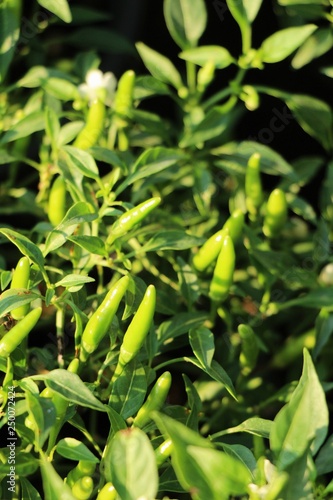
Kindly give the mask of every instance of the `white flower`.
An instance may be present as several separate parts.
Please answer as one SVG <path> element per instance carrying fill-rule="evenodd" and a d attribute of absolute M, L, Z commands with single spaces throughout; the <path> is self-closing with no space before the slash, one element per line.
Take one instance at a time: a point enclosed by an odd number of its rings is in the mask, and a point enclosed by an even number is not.
<path fill-rule="evenodd" d="M 98 69 L 92 69 L 87 72 L 85 82 L 78 87 L 80 95 L 91 102 L 97 98 L 102 98 L 107 106 L 111 106 L 112 104 L 116 86 L 117 85 L 117 81 L 113 73 L 109 72 L 104 73 Z"/>

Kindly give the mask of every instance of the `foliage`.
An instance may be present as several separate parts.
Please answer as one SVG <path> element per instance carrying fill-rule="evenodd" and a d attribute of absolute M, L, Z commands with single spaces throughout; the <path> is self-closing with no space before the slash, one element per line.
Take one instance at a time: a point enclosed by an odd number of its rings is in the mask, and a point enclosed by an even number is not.
<path fill-rule="evenodd" d="M 289 24 L 252 46 L 263 0 L 215 2 L 216 11 L 240 29 L 241 48 L 198 44 L 206 29 L 209 15 L 203 0 L 164 0 L 164 15 L 169 34 L 181 51 L 176 62 L 140 41 L 135 47 L 149 74 L 137 75 L 129 68 L 117 84 L 112 72 L 102 73 L 100 56 L 82 46 L 67 66 L 55 59 L 50 65 L 33 63 L 34 40 L 22 40 L 22 1 L 4 0 L 0 3 L 1 44 L 0 63 L 1 163 L 2 173 L 0 212 L 3 219 L 0 229 L 0 311 L 1 429 L 10 445 L 0 448 L 0 478 L 3 498 L 67 499 L 82 498 L 118 498 L 124 500 L 165 498 L 279 500 L 331 498 L 333 463 L 331 418 L 332 364 L 332 268 L 331 243 L 333 236 L 332 187 L 332 108 L 317 97 L 265 85 L 254 85 L 248 75 L 263 73 L 268 66 L 291 59 L 296 69 L 331 49 L 331 29 L 316 25 L 318 18 L 332 22 L 331 1 L 278 1 Z M 272 116 L 270 133 L 276 134 L 293 120 L 321 146 L 322 154 L 288 161 L 278 151 L 253 139 L 237 141 L 235 129 L 244 115 L 258 109 L 264 96 L 274 97 L 285 106 L 282 114 Z M 66 1 L 38 0 L 35 6 L 45 19 L 33 37 L 66 23 L 78 26 L 71 40 L 79 41 L 84 26 L 101 18 L 100 10 L 70 7 Z M 320 171 L 325 176 L 320 188 L 320 207 L 315 207 L 302 193 Z M 162 97 L 174 112 L 173 118 L 151 111 L 149 102 Z M 115 51 L 134 49 L 111 33 Z M 223 88 L 213 89 L 219 74 L 225 75 Z M 287 17 L 289 7 L 298 14 L 297 23 Z M 26 69 L 17 77 L 18 64 Z"/>

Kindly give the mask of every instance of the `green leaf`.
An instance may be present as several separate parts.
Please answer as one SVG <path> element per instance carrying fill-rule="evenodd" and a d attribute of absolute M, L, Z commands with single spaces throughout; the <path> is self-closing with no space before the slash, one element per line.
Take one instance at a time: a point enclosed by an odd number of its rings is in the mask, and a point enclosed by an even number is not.
<path fill-rule="evenodd" d="M 177 257 L 177 264 L 179 268 L 178 272 L 178 276 L 180 287 L 180 289 L 183 299 L 190 305 L 194 304 L 200 295 L 201 291 L 200 290 L 199 281 L 197 275 L 193 270 L 191 266 L 180 257 Z"/>
<path fill-rule="evenodd" d="M 214 336 L 212 332 L 207 328 L 201 325 L 201 327 L 190 330 L 189 335 L 189 339 L 193 352 L 197 358 L 204 368 L 210 368 L 214 356 L 215 348 Z"/>
<path fill-rule="evenodd" d="M 190 414 L 186 422 L 186 426 L 198 432 L 199 424 L 199 414 L 202 410 L 202 404 L 198 393 L 194 385 L 188 377 L 183 373 L 183 377 L 185 385 L 185 389 L 187 394 L 189 407 L 191 410 Z"/>
<path fill-rule="evenodd" d="M 70 402 L 76 404 L 96 410 L 106 412 L 107 410 L 106 406 L 99 401 L 82 381 L 79 376 L 64 369 L 55 369 L 46 374 L 33 376 L 33 380 L 43 380 L 45 384 Z"/>
<path fill-rule="evenodd" d="M 135 51 L 131 42 L 124 36 L 109 28 L 104 28 L 100 26 L 94 28 L 92 25 L 66 32 L 68 33 L 62 40 L 58 38 L 57 42 L 62 42 L 66 45 L 77 47 L 82 51 L 84 49 L 91 50 L 92 46 L 98 53 L 109 54 L 120 54 L 135 55 Z"/>
<path fill-rule="evenodd" d="M 223 106 L 216 106 L 209 110 L 203 120 L 196 125 L 187 133 L 185 133 L 184 137 L 180 139 L 179 145 L 182 149 L 191 146 L 196 146 L 201 143 L 220 136 L 227 128 L 230 124 L 230 114 L 226 114 Z"/>
<path fill-rule="evenodd" d="M 21 138 L 29 136 L 35 132 L 40 131 L 45 129 L 45 115 L 43 111 L 34 111 L 17 122 L 8 130 L 4 133 L 0 141 L 0 145 L 3 145 Z"/>
<path fill-rule="evenodd" d="M 263 0 L 243 0 L 244 8 L 246 12 L 248 20 L 251 23 L 255 20 L 263 2 Z"/>
<path fill-rule="evenodd" d="M 9 289 L 4 292 L 0 297 L 0 317 L 6 314 L 16 308 L 30 303 L 35 300 L 41 298 L 40 294 L 30 290 L 22 289 L 16 289 L 12 288 L 14 289 Z"/>
<path fill-rule="evenodd" d="M 295 51 L 317 28 L 317 26 L 312 24 L 302 26 L 285 28 L 276 32 L 265 39 L 260 48 L 259 53 L 262 61 L 266 63 L 274 63 L 282 61 Z"/>
<path fill-rule="evenodd" d="M 82 121 L 74 121 L 72 122 L 66 123 L 61 127 L 58 138 L 58 142 L 57 146 L 60 148 L 65 145 L 74 140 L 77 136 L 84 126 L 84 122 Z"/>
<path fill-rule="evenodd" d="M 85 176 L 96 180 L 99 179 L 99 171 L 93 156 L 89 153 L 83 150 L 76 148 L 72 146 L 64 146 L 63 149 L 66 153 L 69 161 L 72 163 L 73 167 L 79 171 Z"/>
<path fill-rule="evenodd" d="M 91 461 L 89 462 L 98 463 L 99 459 L 89 450 L 85 444 L 78 440 L 70 437 L 65 438 L 60 440 L 57 444 L 55 448 L 58 454 L 68 459 L 77 461 L 82 460 Z"/>
<path fill-rule="evenodd" d="M 112 482 L 122 500 L 136 500 L 140 498 L 147 500 L 155 500 L 158 489 L 158 473 L 156 464 L 154 451 L 148 437 L 144 432 L 137 428 L 131 428 L 118 432 L 114 437 L 111 444 L 111 451 L 110 455 L 112 474 Z"/>
<path fill-rule="evenodd" d="M 67 238 L 67 240 L 71 241 L 83 249 L 88 251 L 90 253 L 100 255 L 106 257 L 107 254 L 104 241 L 100 238 L 96 236 L 91 236 L 83 235 L 79 236 L 75 235 Z"/>
<path fill-rule="evenodd" d="M 205 439 L 197 432 L 190 429 L 178 421 L 173 419 L 166 415 L 154 412 L 152 416 L 165 439 L 171 438 L 173 445 L 173 450 L 171 455 L 172 459 L 172 465 L 181 486 L 186 490 L 194 489 L 198 491 L 206 493 L 206 499 L 211 498 L 211 487 L 205 476 L 202 474 L 200 469 L 186 449 L 190 446 L 198 446 L 201 450 L 214 448 L 212 444 L 209 440 Z"/>
<path fill-rule="evenodd" d="M 56 471 L 50 461 L 41 453 L 40 465 L 43 484 L 44 500 L 59 500 L 59 492 L 61 492 L 61 500 L 75 500 L 70 488 L 63 480 Z"/>
<path fill-rule="evenodd" d="M 95 146 L 91 148 L 90 148 L 89 152 L 96 160 L 101 161 L 110 165 L 120 167 L 123 171 L 124 169 L 124 161 L 113 151 L 107 148 Z"/>
<path fill-rule="evenodd" d="M 0 228 L 0 233 L 10 240 L 13 244 L 17 246 L 21 253 L 29 258 L 34 263 L 38 266 L 42 273 L 45 273 L 44 266 L 44 258 L 42 253 L 38 246 L 36 245 L 25 236 L 15 231 L 8 228 Z"/>
<path fill-rule="evenodd" d="M 320 450 L 316 458 L 315 463 L 318 476 L 329 473 L 333 471 L 333 433 L 327 440 L 323 446 Z"/>
<path fill-rule="evenodd" d="M 271 175 L 278 175 L 289 178 L 295 182 L 298 180 L 292 166 L 279 154 L 269 147 L 254 141 L 243 141 L 241 142 L 231 142 L 224 145 L 211 151 L 212 154 L 218 156 L 219 160 L 214 162 L 218 167 L 233 175 L 245 175 L 246 167 L 249 159 L 253 153 L 259 153 L 261 158 L 260 163 L 260 170 Z"/>
<path fill-rule="evenodd" d="M 331 285 L 330 287 L 320 288 L 310 291 L 304 295 L 299 297 L 282 303 L 278 303 L 279 310 L 287 309 L 296 306 L 310 308 L 316 308 L 320 309 L 324 307 L 328 308 L 332 307 L 332 300 L 333 288 Z"/>
<path fill-rule="evenodd" d="M 175 314 L 171 319 L 161 323 L 157 331 L 158 340 L 160 345 L 170 343 L 174 339 L 184 334 L 189 332 L 191 328 L 200 327 L 207 319 L 207 314 L 202 312 L 185 312 L 183 313 Z"/>
<path fill-rule="evenodd" d="M 77 86 L 71 82 L 67 79 L 54 76 L 51 76 L 47 80 L 42 81 L 42 89 L 50 95 L 58 99 L 63 101 L 67 101 L 74 100 L 80 98 L 80 94 L 79 94 Z"/>
<path fill-rule="evenodd" d="M 195 462 L 199 469 L 201 475 L 204 476 L 212 491 L 208 497 L 206 492 L 199 490 L 197 498 L 201 500 L 209 499 L 220 500 L 224 499 L 227 500 L 232 496 L 237 495 L 246 495 L 248 485 L 252 480 L 252 474 L 244 464 L 234 456 L 217 450 L 209 449 L 203 449 L 196 446 L 190 445 L 187 449 L 188 454 Z"/>
<path fill-rule="evenodd" d="M 142 248 L 143 252 L 148 252 L 164 250 L 185 250 L 191 248 L 195 246 L 200 246 L 204 242 L 204 238 L 200 238 L 192 235 L 188 235 L 186 232 L 177 230 L 164 230 L 156 233 Z"/>
<path fill-rule="evenodd" d="M 23 451 L 17 447 L 15 457 L 15 474 L 20 477 L 30 476 L 36 472 L 39 466 L 39 460 L 30 453 L 25 450 Z M 0 467 L 0 475 L 5 474 L 3 475 L 8 475 L 9 453 L 9 448 L 2 448 L 1 451 L 3 457 L 6 457 L 6 461 L 4 464 L 1 460 Z"/>
<path fill-rule="evenodd" d="M 315 346 L 313 350 L 313 358 L 316 359 L 332 335 L 333 333 L 333 314 L 328 312 L 326 309 L 322 309 L 316 319 L 315 327 L 316 329 L 316 342 Z"/>
<path fill-rule="evenodd" d="M 37 397 L 37 395 L 33 394 L 28 390 L 25 393 L 25 400 L 26 398 L 28 412 L 30 417 L 36 426 L 36 440 L 38 444 L 38 448 L 42 448 L 48 436 L 51 429 L 55 424 L 56 420 L 56 410 L 54 404 L 49 399 L 45 398 Z"/>
<path fill-rule="evenodd" d="M 179 47 L 184 48 L 196 46 L 198 41 L 206 28 L 207 20 L 207 13 L 204 0 L 164 0 L 164 15 L 166 24 L 170 34 Z"/>
<path fill-rule="evenodd" d="M 208 62 L 213 62 L 215 67 L 219 69 L 222 69 L 227 67 L 235 61 L 228 50 L 220 46 L 211 45 L 209 46 L 202 46 L 186 50 L 180 53 L 179 57 L 187 61 L 192 62 L 200 66 L 204 66 Z"/>
<path fill-rule="evenodd" d="M 318 28 L 318 30 L 311 35 L 302 45 L 298 50 L 292 61 L 293 68 L 297 69 L 301 68 L 310 62 L 314 59 L 319 57 L 330 50 L 333 45 L 333 34 L 331 28 Z"/>
<path fill-rule="evenodd" d="M 152 176 L 174 165 L 179 161 L 186 158 L 185 154 L 177 150 L 161 147 L 155 147 L 153 148 L 149 148 L 140 155 L 133 166 L 132 173 L 126 177 L 125 181 L 121 183 L 115 191 L 115 195 L 117 196 L 128 187 L 128 186 L 141 179 Z"/>
<path fill-rule="evenodd" d="M 170 95 L 169 89 L 166 85 L 159 80 L 149 75 L 145 75 L 143 76 L 138 76 L 135 81 L 135 86 L 133 96 L 133 100 L 140 100 L 157 95 Z"/>
<path fill-rule="evenodd" d="M 151 74 L 157 79 L 165 83 L 170 84 L 176 88 L 176 89 L 180 89 L 183 85 L 181 77 L 178 71 L 171 61 L 167 58 L 149 47 L 143 43 L 141 41 L 135 45 L 145 65 Z"/>
<path fill-rule="evenodd" d="M 20 33 L 20 19 L 21 21 L 20 3 L 16 2 L 2 1 L 0 5 L 0 84 L 3 84 L 9 67 L 15 53 L 16 44 L 19 39 Z"/>
<path fill-rule="evenodd" d="M 247 12 L 244 5 L 244 0 L 227 0 L 227 4 L 231 14 L 241 29 L 241 32 L 248 24 L 248 19 Z"/>
<path fill-rule="evenodd" d="M 212 359 L 211 366 L 202 366 L 202 369 L 213 379 L 223 384 L 226 389 L 235 400 L 237 400 L 236 392 L 233 384 L 228 374 L 218 362 Z"/>
<path fill-rule="evenodd" d="M 251 450 L 245 446 L 240 444 L 231 444 L 222 443 L 223 451 L 229 455 L 237 459 L 238 461 L 243 463 L 246 468 L 250 471 L 252 477 L 254 478 L 255 472 L 257 468 L 257 462 Z"/>
<path fill-rule="evenodd" d="M 53 151 L 57 149 L 57 143 L 59 135 L 60 129 L 60 125 L 57 114 L 56 113 L 53 108 L 47 107 L 45 111 L 45 125 L 47 136 L 49 137 L 52 147 Z"/>
<path fill-rule="evenodd" d="M 72 19 L 72 17 L 70 9 L 67 0 L 37 0 L 40 5 L 48 10 L 57 16 L 65 22 L 70 23 Z"/>
<path fill-rule="evenodd" d="M 97 214 L 93 212 L 92 206 L 88 203 L 81 201 L 73 204 L 67 212 L 62 222 L 49 233 L 45 242 L 44 253 L 45 257 L 49 253 L 64 245 L 70 235 L 74 232 L 78 225 L 84 222 L 89 222 L 98 218 Z"/>
<path fill-rule="evenodd" d="M 25 478 L 21 476 L 19 480 L 20 481 L 22 500 L 42 500 L 42 498 L 39 493 L 31 483 Z"/>
<path fill-rule="evenodd" d="M 289 402 L 280 411 L 275 418 L 270 435 L 270 442 L 271 448 L 276 457 L 278 467 L 281 471 L 286 469 L 305 454 L 310 446 L 313 454 L 317 452 L 325 439 L 328 428 L 328 411 L 324 392 L 319 380 L 309 353 L 304 348 L 304 362 L 302 375 L 299 382 Z"/>
<path fill-rule="evenodd" d="M 323 101 L 319 99 L 305 95 L 295 94 L 291 94 L 286 101 L 286 103 L 294 115 L 297 121 L 306 133 L 318 140 L 323 147 L 328 151 L 332 150 L 333 144 L 332 130 L 333 124 L 333 115 L 331 107 Z"/>
<path fill-rule="evenodd" d="M 214 439 L 221 436 L 241 432 L 243 432 L 258 436 L 265 438 L 269 438 L 273 422 L 269 420 L 257 417 L 253 417 L 246 420 L 240 424 L 234 427 L 229 428 L 212 435 L 211 438 Z"/>
<path fill-rule="evenodd" d="M 110 398 L 110 405 L 122 418 L 126 419 L 134 415 L 140 408 L 144 400 L 147 390 L 146 373 L 141 363 L 138 363 L 135 359 L 127 365 L 126 365 L 122 373 L 115 381 L 112 386 L 112 390 Z"/>
<path fill-rule="evenodd" d="M 69 289 L 69 291 L 73 291 L 72 288 L 78 288 L 76 287 L 82 288 L 82 287 L 85 283 L 94 282 L 95 280 L 96 279 L 87 276 L 83 276 L 78 274 L 68 274 L 62 279 L 56 283 L 55 282 L 55 286 L 61 286 Z"/>

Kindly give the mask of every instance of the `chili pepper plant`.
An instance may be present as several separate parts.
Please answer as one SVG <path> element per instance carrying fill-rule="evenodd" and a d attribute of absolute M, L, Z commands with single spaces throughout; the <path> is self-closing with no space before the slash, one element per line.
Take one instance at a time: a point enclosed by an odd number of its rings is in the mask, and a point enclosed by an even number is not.
<path fill-rule="evenodd" d="M 135 54 L 138 69 L 131 67 L 115 77 L 112 65 L 106 69 L 97 41 L 109 42 L 102 28 L 93 49 L 84 45 L 90 22 L 100 22 L 104 15 L 95 5 L 79 6 L 79 2 L 39 0 L 26 5 L 20 0 L 2 0 L 0 3 L 0 403 L 1 405 L 0 483 L 2 499 L 171 499 L 251 500 L 333 499 L 333 239 L 332 106 L 319 96 L 289 90 L 287 76 L 283 88 L 260 78 L 274 64 L 288 74 L 331 51 L 332 1 L 272 1 L 277 26 L 281 26 L 263 38 L 259 21 L 263 0 L 214 2 L 216 14 L 223 14 L 240 43 L 228 45 L 222 38 L 214 44 L 202 43 L 211 11 L 203 0 L 164 0 L 161 7 L 172 45 L 179 54 L 173 59 L 138 40 L 135 46 L 109 33 L 115 48 Z M 238 136 L 239 125 L 273 100 L 286 106 L 302 139 L 305 155 L 288 157 L 262 141 Z M 22 38 L 28 18 L 41 20 L 30 38 Z M 306 195 L 320 179 L 318 200 Z M 315 141 L 319 154 L 307 154 L 306 145 Z M 61 46 L 77 41 L 63 58 Z M 328 81 L 333 68 L 324 68 Z"/>

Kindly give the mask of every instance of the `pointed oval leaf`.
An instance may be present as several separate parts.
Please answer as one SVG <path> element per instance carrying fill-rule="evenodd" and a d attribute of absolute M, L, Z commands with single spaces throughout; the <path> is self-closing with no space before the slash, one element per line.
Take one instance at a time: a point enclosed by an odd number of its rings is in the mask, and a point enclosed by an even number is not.
<path fill-rule="evenodd" d="M 152 75 L 157 79 L 165 83 L 171 84 L 173 86 L 177 89 L 181 88 L 183 85 L 181 77 L 178 71 L 171 61 L 167 58 L 149 47 L 141 42 L 136 43 L 136 47 L 145 65 Z"/>
<path fill-rule="evenodd" d="M 94 463 L 98 463 L 99 459 L 89 450 L 85 444 L 74 438 L 68 437 L 60 440 L 57 444 L 55 448 L 58 454 L 62 456 L 71 460 L 84 460 L 89 461 Z"/>
<path fill-rule="evenodd" d="M 317 29 L 316 25 L 311 24 L 302 26 L 286 28 L 276 32 L 264 40 L 259 50 L 261 60 L 266 63 L 274 63 L 279 62 L 285 59 L 304 43 L 305 40 Z"/>
<path fill-rule="evenodd" d="M 319 99 L 310 96 L 297 94 L 291 94 L 285 102 L 294 115 L 299 124 L 303 129 L 306 132 L 320 142 L 325 149 L 329 151 L 333 149 L 333 139 L 332 135 L 333 123 L 333 113 L 331 107 L 323 101 Z"/>
<path fill-rule="evenodd" d="M 192 47 L 195 46 L 206 28 L 207 20 L 207 12 L 204 0 L 164 0 L 164 13 L 165 21 L 171 36 L 180 48 Z"/>
<path fill-rule="evenodd" d="M 40 5 L 48 10 L 57 16 L 64 21 L 64 22 L 69 23 L 72 21 L 72 17 L 70 9 L 67 0 L 37 0 Z"/>
<path fill-rule="evenodd" d="M 118 493 L 122 500 L 136 500 L 140 498 L 147 500 L 154 500 L 158 490 L 158 475 L 154 451 L 149 439 L 145 433 L 137 428 L 129 428 L 129 429 L 118 431 L 111 442 L 110 458 L 112 473 L 112 481 Z"/>
<path fill-rule="evenodd" d="M 46 374 L 33 376 L 33 380 L 44 380 L 46 385 L 72 403 L 91 408 L 95 410 L 106 412 L 107 410 L 106 406 L 101 403 L 93 394 L 84 383 L 77 374 L 71 373 L 64 369 L 55 369 Z"/>
<path fill-rule="evenodd" d="M 208 62 L 213 62 L 215 68 L 222 69 L 227 67 L 234 62 L 234 58 L 233 58 L 228 50 L 221 46 L 207 45 L 189 49 L 184 51 L 179 54 L 179 57 L 187 61 L 195 63 L 196 65 L 203 66 Z"/>

